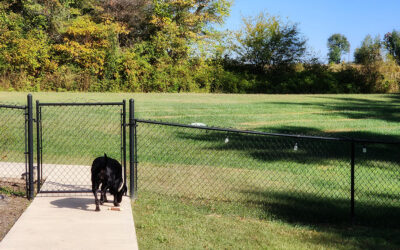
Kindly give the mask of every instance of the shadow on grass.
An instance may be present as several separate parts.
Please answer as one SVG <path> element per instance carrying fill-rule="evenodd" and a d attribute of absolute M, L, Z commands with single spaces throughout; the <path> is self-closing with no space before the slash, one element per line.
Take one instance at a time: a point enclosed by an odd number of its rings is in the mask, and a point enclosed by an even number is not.
<path fill-rule="evenodd" d="M 325 102 L 317 102 L 313 101 L 307 102 L 274 102 L 272 105 L 281 106 L 281 105 L 290 106 L 297 106 L 314 107 L 326 111 L 326 114 L 321 114 L 324 115 L 331 116 L 331 112 L 334 112 L 343 117 L 351 119 L 365 119 L 378 120 L 395 123 L 400 122 L 400 94 L 385 95 L 385 100 L 374 100 L 363 98 L 341 97 L 317 96 L 313 96 L 310 98 L 323 99 Z M 377 139 L 378 134 L 370 134 L 375 137 L 361 137 L 364 136 L 368 136 L 368 133 L 366 134 L 354 132 L 359 137 L 366 139 Z M 327 100 L 331 100 L 334 102 L 326 102 Z M 396 139 L 399 139 L 398 135 Z M 267 104 L 271 105 L 271 103 Z"/>
<path fill-rule="evenodd" d="M 352 224 L 350 213 L 350 200 L 319 197 L 311 194 L 296 192 L 269 191 L 259 192 L 252 190 L 243 190 L 243 194 L 249 197 L 247 201 L 243 201 L 238 204 L 235 202 L 205 199 L 194 200 L 189 197 L 177 196 L 174 204 L 184 204 L 185 209 L 189 203 L 206 210 L 208 214 L 226 214 L 230 217 L 251 218 L 269 223 L 269 221 L 278 222 L 278 224 L 289 225 L 294 232 L 293 238 L 308 242 L 321 248 L 331 248 L 342 245 L 345 249 L 400 249 L 400 207 L 384 206 L 356 202 L 356 218 Z M 164 199 L 175 199 L 164 195 L 159 195 Z M 277 234 L 286 233 L 279 230 Z M 272 222 L 271 227 L 276 224 Z M 303 232 L 311 232 L 303 234 Z"/>
<path fill-rule="evenodd" d="M 303 138 L 294 137 L 274 136 L 254 135 L 229 132 L 178 130 L 176 136 L 189 142 L 192 141 L 203 142 L 192 146 L 204 149 L 222 151 L 240 151 L 257 160 L 270 162 L 283 160 L 289 162 L 314 164 L 329 161 L 339 161 L 344 163 L 340 165 L 349 165 L 351 157 L 351 141 L 341 141 Z M 364 164 L 368 167 L 376 167 L 393 168 L 393 170 L 399 171 L 400 156 L 400 143 L 396 144 L 374 143 L 356 143 L 356 159 L 370 164 Z M 271 129 L 259 128 L 258 131 L 268 130 L 270 132 L 284 134 L 300 134 L 305 135 L 314 134 L 321 134 L 321 131 L 313 128 L 297 127 L 282 127 Z M 332 133 L 324 136 L 343 138 L 375 138 L 380 137 L 381 140 L 390 142 L 397 141 L 398 136 L 384 136 L 368 132 L 342 134 Z M 227 137 L 230 142 L 225 142 Z"/>
<path fill-rule="evenodd" d="M 380 238 L 391 243 L 391 247 L 400 248 L 400 206 L 392 206 L 362 203 L 356 201 L 355 206 L 355 218 L 352 224 L 350 213 L 350 200 L 325 198 L 317 197 L 309 194 L 303 193 L 271 192 L 262 192 L 246 191 L 246 195 L 260 195 L 263 197 L 262 201 L 248 201 L 249 203 L 258 205 L 263 211 L 266 217 L 282 221 L 289 224 L 310 226 L 314 228 L 318 231 L 328 232 L 338 234 L 347 239 L 356 239 L 359 243 L 361 248 L 377 249 L 382 247 L 382 242 L 376 239 Z M 372 242 L 364 241 L 369 238 L 375 239 Z M 395 199 L 400 200 L 400 195 L 396 195 Z M 321 239 L 321 241 L 330 240 L 328 239 Z"/>
<path fill-rule="evenodd" d="M 380 141 L 392 143 L 390 142 L 400 142 L 400 135 L 395 135 L 381 134 L 372 132 L 364 131 L 323 131 L 319 129 L 310 127 L 292 126 L 281 126 L 279 127 L 270 128 L 266 127 L 259 127 L 254 130 L 271 133 L 279 133 L 297 135 L 306 135 L 315 136 L 330 137 L 341 138 L 350 139 L 348 138 L 367 140 Z"/>
<path fill-rule="evenodd" d="M 262 206 L 266 214 L 274 218 L 293 224 L 316 225 L 322 225 L 326 224 L 333 225 L 351 224 L 350 199 L 344 199 L 320 197 L 310 194 L 299 192 L 294 192 L 290 193 L 286 192 L 269 191 L 259 192 L 252 190 L 243 192 L 249 196 L 261 196 L 260 201 L 249 200 L 248 203 L 255 203 Z M 400 229 L 400 206 L 384 205 L 362 202 L 355 200 L 355 217 L 354 224 L 361 226 L 368 226 L 390 228 L 396 228 Z M 400 200 L 400 194 L 398 195 L 393 195 L 394 199 Z"/>

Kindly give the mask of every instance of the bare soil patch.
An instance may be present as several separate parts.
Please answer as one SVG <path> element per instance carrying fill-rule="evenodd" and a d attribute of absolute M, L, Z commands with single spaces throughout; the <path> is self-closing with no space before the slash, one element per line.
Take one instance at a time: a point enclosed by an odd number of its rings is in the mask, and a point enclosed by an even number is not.
<path fill-rule="evenodd" d="M 29 201 L 25 195 L 25 181 L 21 180 L 15 179 L 15 182 L 0 182 L 0 241 L 2 240 L 14 224 L 29 205 Z"/>

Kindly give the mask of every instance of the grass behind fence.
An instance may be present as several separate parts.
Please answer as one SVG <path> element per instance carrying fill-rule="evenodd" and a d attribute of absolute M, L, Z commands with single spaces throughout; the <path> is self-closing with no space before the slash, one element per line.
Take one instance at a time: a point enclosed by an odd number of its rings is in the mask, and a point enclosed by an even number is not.
<path fill-rule="evenodd" d="M 122 111 L 120 106 L 42 106 L 41 112 L 43 159 L 43 163 L 74 165 L 91 165 L 93 159 L 106 153 L 108 156 L 121 160 L 121 139 L 122 135 L 121 120 L 121 113 Z"/>
<path fill-rule="evenodd" d="M 25 153 L 25 110 L 21 109 L 0 108 L 0 162 L 23 162 L 25 158 L 24 151 Z"/>
<path fill-rule="evenodd" d="M 395 94 L 389 95 L 229 95 L 207 94 L 140 94 L 118 93 L 40 93 L 34 93 L 34 98 L 44 102 L 79 102 L 120 101 L 124 99 L 134 98 L 136 105 L 136 114 L 138 118 L 178 122 L 186 124 L 194 122 L 200 122 L 213 126 L 272 131 L 285 131 L 293 133 L 354 135 L 371 138 L 379 137 L 385 139 L 400 138 L 400 130 L 398 126 L 400 119 L 400 96 Z M 26 104 L 26 93 L 20 92 L 0 92 L 0 102 Z"/>

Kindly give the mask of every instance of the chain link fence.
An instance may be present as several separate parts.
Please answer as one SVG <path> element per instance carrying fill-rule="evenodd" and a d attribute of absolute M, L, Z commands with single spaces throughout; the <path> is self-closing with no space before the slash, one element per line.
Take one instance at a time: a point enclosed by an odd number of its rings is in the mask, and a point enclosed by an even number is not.
<path fill-rule="evenodd" d="M 371 220 L 375 222 L 392 223 L 400 224 L 400 144 L 396 143 L 364 143 L 360 142 L 355 144 L 355 207 L 357 216 L 366 220 Z"/>
<path fill-rule="evenodd" d="M 400 221 L 400 144 L 396 142 L 363 141 L 346 138 L 334 138 L 310 136 L 301 136 L 183 125 L 134 119 L 134 107 L 131 99 L 129 124 L 126 124 L 125 102 L 115 103 L 36 103 L 36 128 L 29 138 L 35 137 L 37 165 L 33 168 L 33 151 L 27 140 L 27 124 L 32 124 L 34 118 L 27 119 L 27 107 L 0 105 L 0 187 L 21 183 L 28 187 L 27 173 L 29 168 L 36 169 L 29 184 L 38 179 L 38 188 L 42 193 L 87 192 L 91 191 L 90 166 L 95 158 L 105 154 L 116 159 L 126 168 L 126 129 L 130 127 L 130 172 L 125 177 L 130 179 L 131 197 L 137 188 L 139 195 L 147 192 L 205 201 L 238 202 L 261 207 L 269 217 L 283 218 L 294 223 L 349 222 L 349 217 L 360 221 L 383 225 L 397 225 Z M 33 197 L 33 188 L 29 187 L 29 197 Z M 33 111 L 28 97 L 28 110 Z M 27 161 L 27 150 L 31 159 Z"/>
<path fill-rule="evenodd" d="M 224 129 L 200 128 L 176 124 L 137 120 L 137 182 L 139 198 L 142 191 L 193 199 L 243 202 L 262 206 L 266 213 L 273 217 L 283 217 L 291 221 L 302 223 L 340 221 L 347 222 L 350 216 L 356 214 L 357 218 L 364 221 L 389 223 L 393 218 L 399 223 L 400 213 L 400 144 L 370 143 L 358 143 L 348 139 L 272 134 Z M 354 180 L 352 184 L 352 143 L 354 143 Z"/>
<path fill-rule="evenodd" d="M 3 192 L 17 192 L 21 190 L 27 190 L 28 184 L 28 168 L 26 151 L 27 153 L 27 127 L 27 120 L 26 116 L 27 108 L 24 106 L 0 105 L 0 187 Z"/>

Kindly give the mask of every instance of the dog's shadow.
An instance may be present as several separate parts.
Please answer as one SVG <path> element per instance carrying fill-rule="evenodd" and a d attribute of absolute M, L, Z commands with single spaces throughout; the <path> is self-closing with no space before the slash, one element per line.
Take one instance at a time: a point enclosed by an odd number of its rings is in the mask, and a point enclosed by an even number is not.
<path fill-rule="evenodd" d="M 89 205 L 93 204 L 94 206 L 94 199 L 88 198 L 82 198 L 75 197 L 71 198 L 64 198 L 52 201 L 50 203 L 55 206 L 59 208 L 68 208 L 81 210 L 90 211 L 94 211 L 94 208 L 90 208 Z"/>
<path fill-rule="evenodd" d="M 72 197 L 70 198 L 64 198 L 52 201 L 50 203 L 55 206 L 59 208 L 66 208 L 82 210 L 89 211 L 95 211 L 95 205 L 94 198 L 84 198 Z M 109 200 L 100 206 L 105 207 L 111 207 L 113 206 L 113 202 Z M 92 204 L 92 207 L 88 206 Z"/>

